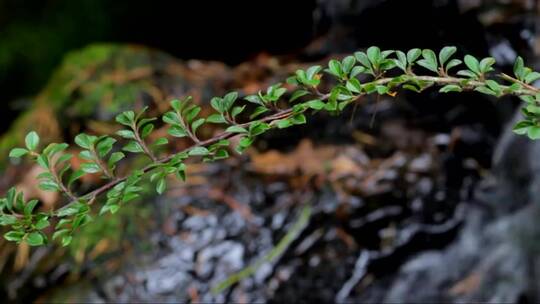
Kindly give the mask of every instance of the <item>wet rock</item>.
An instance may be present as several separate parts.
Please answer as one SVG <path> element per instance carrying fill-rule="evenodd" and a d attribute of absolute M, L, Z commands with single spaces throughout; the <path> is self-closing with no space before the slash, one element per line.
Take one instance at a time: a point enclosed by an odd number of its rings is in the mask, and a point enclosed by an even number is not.
<path fill-rule="evenodd" d="M 485 204 L 468 206 L 464 226 L 455 242 L 443 250 L 425 252 L 417 255 L 400 267 L 397 275 L 391 276 L 385 280 L 378 280 L 364 291 L 348 299 L 355 301 L 404 303 L 450 302 L 455 303 L 477 302 L 502 303 L 515 303 L 525 300 L 533 303 L 540 299 L 540 289 L 538 268 L 540 248 L 537 241 L 540 236 L 540 227 L 536 224 L 540 215 L 540 199 L 537 194 L 540 187 L 540 162 L 537 156 L 540 152 L 540 143 L 520 137 L 514 136 L 508 127 L 498 145 L 494 158 L 496 180 L 486 181 L 483 190 L 478 192 L 477 197 Z M 388 292 L 376 292 L 383 288 Z"/>

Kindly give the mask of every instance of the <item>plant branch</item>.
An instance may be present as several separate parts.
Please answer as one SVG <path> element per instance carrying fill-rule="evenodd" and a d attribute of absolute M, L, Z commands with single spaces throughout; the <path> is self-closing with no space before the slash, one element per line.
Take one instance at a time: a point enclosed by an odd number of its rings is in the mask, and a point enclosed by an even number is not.
<path fill-rule="evenodd" d="M 195 147 L 206 146 L 216 143 L 221 140 L 230 138 L 237 135 L 237 133 L 223 132 L 213 137 L 196 143 L 178 152 L 162 158 L 160 159 L 153 159 L 154 163 L 147 166 L 141 170 L 145 173 L 153 169 L 154 169 L 156 164 L 163 164 L 173 159 L 177 154 L 186 152 Z M 459 84 L 467 81 L 468 86 L 467 89 L 471 90 L 477 87 L 486 85 L 485 83 L 480 81 L 471 81 L 465 78 L 451 77 L 423 76 L 415 76 L 410 76 L 411 80 L 422 81 L 428 81 L 438 85 L 455 84 Z M 116 185 L 126 180 L 127 177 L 123 177 L 111 181 L 81 197 L 87 198 L 93 201 L 99 196 Z M 291 107 L 280 111 L 272 115 L 260 119 L 260 121 L 269 123 L 289 117 L 293 112 Z M 389 77 L 374 81 L 374 83 L 382 85 L 391 82 L 394 78 Z M 534 94 L 534 91 L 530 89 L 522 89 L 515 92 L 516 95 L 525 94 Z M 330 95 L 317 91 L 316 96 L 323 100 L 327 100 Z M 366 95 L 366 93 L 361 93 L 356 96 L 353 102 Z M 253 121 L 237 125 L 241 127 L 248 127 Z"/>
<path fill-rule="evenodd" d="M 214 97 L 209 104 L 218 112 L 206 117 L 198 117 L 200 106 L 191 104 L 191 97 L 181 100 L 176 99 L 170 102 L 175 112 L 167 112 L 160 118 L 170 126 L 168 133 L 174 137 L 189 137 L 193 142 L 189 147 L 159 159 L 150 148 L 168 143 L 167 138 L 160 138 L 149 147 L 144 140 L 153 130 L 154 125 L 143 127 L 143 134 L 139 134 L 139 128 L 157 118 L 140 119 L 144 110 L 135 116 L 133 111 L 121 112 L 115 120 L 133 130 L 120 130 L 118 135 L 131 141 L 122 150 L 134 153 L 142 153 L 150 158 L 151 163 L 140 169 L 133 170 L 123 177 L 116 177 L 97 155 L 96 150 L 92 151 L 103 174 L 112 180 L 79 197 L 63 184 L 61 176 L 70 167 L 65 167 L 60 176 L 53 165 L 50 170 L 50 180 L 59 186 L 43 184 L 52 190 L 61 192 L 69 198 L 69 202 L 51 214 L 57 217 L 74 217 L 70 221 L 80 224 L 87 221 L 88 206 L 106 193 L 107 199 L 100 212 L 116 212 L 121 204 L 138 197 L 143 188 L 138 184 L 145 173 L 153 171 L 149 181 L 156 182 L 156 191 L 160 194 L 166 190 L 166 177 L 173 173 L 184 180 L 186 167 L 184 160 L 191 156 L 203 156 L 204 160 L 215 160 L 228 157 L 229 138 L 240 136 L 235 148 L 240 153 L 249 147 L 257 136 L 273 128 L 283 128 L 306 123 L 305 113 L 323 111 L 338 114 L 351 104 L 370 94 L 396 96 L 398 88 L 419 92 L 434 86 L 439 86 L 442 93 L 468 91 L 473 91 L 497 97 L 505 95 L 518 95 L 528 104 L 523 108 L 524 120 L 517 123 L 513 130 L 518 134 L 525 134 L 532 139 L 540 139 L 540 89 L 529 84 L 540 78 L 540 74 L 524 66 L 522 59 L 518 57 L 514 66 L 515 78 L 504 73 L 496 75 L 504 81 L 500 83 L 490 78 L 495 60 L 489 57 L 479 60 L 470 55 L 464 57 L 466 69 L 457 72 L 460 78 L 448 75 L 448 70 L 462 64 L 461 60 L 449 59 L 456 51 L 456 47 L 445 47 L 440 52 L 438 58 L 432 50 L 411 49 L 406 53 L 399 51 L 382 51 L 376 47 L 371 47 L 366 52 L 357 52 L 352 56 L 345 57 L 342 61 L 330 60 L 324 72 L 334 77 L 338 84 L 330 87 L 328 92 L 321 92 L 318 86 L 322 79 L 322 66 L 313 66 L 305 70 L 297 70 L 295 74 L 287 79 L 288 83 L 296 85 L 297 89 L 290 91 L 289 108 L 281 109 L 276 106 L 288 90 L 279 83 L 268 88 L 265 94 L 246 96 L 244 100 L 258 105 L 251 114 L 251 120 L 239 125 L 234 118 L 243 111 L 245 106 L 233 106 L 239 94 L 232 91 L 222 98 Z M 39 164 L 48 168 L 48 164 L 35 152 L 39 142 L 37 132 L 30 132 L 25 139 L 26 148 L 15 148 L 10 153 L 10 157 L 21 157 L 27 154 L 34 156 Z M 194 132 L 205 123 L 216 123 L 228 125 L 225 131 L 205 140 L 199 139 Z M 34 227 L 18 221 L 19 225 L 11 228 L 19 231 L 10 231 L 9 240 L 20 241 Z M 46 155 L 57 153 L 69 147 L 66 143 L 58 144 L 53 143 L 43 150 Z M 56 237 L 61 236 L 63 246 L 71 242 L 70 229 L 62 229 L 55 233 Z M 412 67 L 419 66 L 439 75 L 435 76 L 413 73 Z M 80 133 L 74 140 L 81 146 L 87 146 L 88 136 Z M 12 187 L 6 199 L 0 199 L 0 212 L 3 201 L 12 200 L 16 189 Z M 115 140 L 109 140 L 103 150 L 109 152 Z M 82 176 L 73 171 L 69 184 Z M 361 73 L 372 79 L 361 83 Z M 258 119 L 252 119 L 264 113 L 274 113 Z M 398 67 L 403 73 L 391 76 Z M 123 153 L 120 158 L 116 155 L 116 162 L 124 157 Z M 232 108 L 233 114 L 227 111 Z"/>

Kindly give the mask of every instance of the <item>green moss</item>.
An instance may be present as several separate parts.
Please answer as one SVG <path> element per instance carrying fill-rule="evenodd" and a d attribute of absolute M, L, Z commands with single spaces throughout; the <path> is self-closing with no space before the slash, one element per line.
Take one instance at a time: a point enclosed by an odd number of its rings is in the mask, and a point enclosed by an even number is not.
<path fill-rule="evenodd" d="M 172 81 L 167 82 L 177 84 L 183 82 L 177 73 L 169 72 L 168 68 L 178 63 L 173 57 L 158 51 L 140 46 L 116 44 L 95 44 L 67 54 L 42 91 L 34 98 L 31 106 L 13 124 L 8 132 L 0 138 L 0 155 L 4 155 L 0 162 L 1 167 L 5 166 L 6 157 L 10 149 L 17 145 L 21 144 L 25 134 L 30 130 L 37 130 L 45 142 L 65 140 L 62 136 L 67 133 L 75 133 L 86 127 L 88 122 L 92 120 L 107 121 L 112 119 L 118 112 L 160 102 L 159 98 L 163 88 L 162 78 L 166 77 Z"/>

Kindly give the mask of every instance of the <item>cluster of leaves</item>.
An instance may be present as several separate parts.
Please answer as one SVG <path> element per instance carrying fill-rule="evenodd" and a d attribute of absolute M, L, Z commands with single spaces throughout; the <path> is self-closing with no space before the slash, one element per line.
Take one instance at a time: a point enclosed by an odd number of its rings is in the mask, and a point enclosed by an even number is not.
<path fill-rule="evenodd" d="M 327 67 L 313 66 L 305 70 L 299 70 L 287 80 L 287 85 L 279 83 L 255 94 L 239 98 L 238 92 L 231 92 L 222 97 L 214 97 L 210 103 L 215 113 L 201 118 L 201 108 L 189 98 L 171 100 L 171 110 L 162 115 L 161 121 L 154 117 L 147 117 L 144 109 L 138 112 L 126 111 L 116 116 L 116 121 L 125 128 L 115 133 L 117 138 L 107 135 L 99 136 L 80 134 L 73 140 L 82 150 L 79 155 L 84 162 L 77 168 L 71 167 L 68 143 L 51 143 L 41 151 L 38 134 L 31 132 L 26 136 L 26 147 L 13 149 L 9 155 L 14 158 L 29 157 L 43 168 L 39 185 L 43 190 L 61 192 L 67 200 L 62 208 L 45 212 L 39 210 L 37 200 L 27 200 L 12 187 L 0 201 L 0 225 L 11 228 L 4 236 L 8 240 L 18 242 L 24 241 L 31 245 L 41 245 L 48 242 L 47 234 L 42 232 L 54 221 L 53 239 L 60 239 L 63 245 L 69 244 L 75 231 L 92 220 L 93 202 L 102 202 L 98 214 L 117 212 L 121 206 L 140 197 L 144 185 L 151 182 L 159 195 L 166 190 L 168 177 L 175 176 L 184 181 L 186 177 L 186 161 L 191 158 L 213 161 L 225 158 L 233 151 L 241 153 L 251 146 L 257 137 L 272 129 L 282 129 L 306 123 L 306 115 L 322 111 L 337 115 L 347 106 L 370 94 L 395 96 L 399 88 L 419 92 L 437 85 L 440 93 L 457 92 L 468 90 L 499 97 L 508 94 L 517 95 L 526 102 L 523 110 L 524 118 L 514 129 L 517 134 L 526 134 L 533 139 L 540 138 L 540 90 L 530 84 L 540 78 L 540 74 L 524 66 L 522 58 L 516 60 L 513 76 L 494 73 L 495 60 L 491 57 L 479 59 L 467 54 L 463 60 L 452 58 L 458 50 L 451 46 L 442 48 L 438 54 L 431 50 L 412 49 L 406 52 L 389 50 L 382 51 L 376 46 L 339 60 L 330 60 Z M 162 123 L 168 126 L 169 138 L 185 138 L 192 142 L 191 147 L 171 155 L 163 155 L 163 146 L 169 143 L 168 137 L 153 136 L 155 126 Z M 144 156 L 145 167 L 135 168 L 122 178 L 116 174 L 118 162 L 127 157 L 125 153 Z M 85 194 L 76 193 L 77 180 L 86 174 L 96 174 L 104 180 L 101 186 Z M 223 127 L 223 132 L 210 138 L 201 138 L 199 130 L 208 123 Z M 324 74 L 330 75 L 330 88 L 327 93 L 320 90 Z M 450 70 L 461 66 L 453 77 Z M 428 74 L 417 74 L 422 69 Z"/>

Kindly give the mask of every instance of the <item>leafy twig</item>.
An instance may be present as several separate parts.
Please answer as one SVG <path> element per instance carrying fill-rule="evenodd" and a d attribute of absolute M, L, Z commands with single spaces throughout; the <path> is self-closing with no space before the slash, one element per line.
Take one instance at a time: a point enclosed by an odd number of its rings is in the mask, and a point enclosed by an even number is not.
<path fill-rule="evenodd" d="M 328 92 L 321 92 L 320 85 L 323 79 L 323 66 L 313 66 L 305 70 L 299 70 L 286 81 L 297 88 L 289 92 L 279 83 L 243 99 L 255 105 L 248 122 L 238 123 L 240 115 L 246 110 L 247 103 L 239 104 L 237 92 L 231 92 L 222 97 L 213 97 L 210 103 L 215 113 L 207 117 L 200 117 L 201 108 L 189 98 L 171 100 L 171 110 L 161 117 L 163 122 L 169 126 L 168 135 L 178 138 L 187 137 L 194 141 L 190 147 L 161 158 L 156 157 L 159 147 L 168 143 L 168 138 L 159 138 L 151 143 L 147 142 L 148 137 L 153 131 L 155 118 L 144 117 L 146 108 L 139 112 L 127 111 L 120 113 L 115 120 L 126 128 L 115 133 L 127 142 L 121 149 L 126 152 L 146 155 L 151 162 L 141 168 L 135 168 L 124 177 L 116 177 L 114 170 L 117 163 L 124 158 L 123 152 L 115 151 L 114 145 L 118 140 L 106 135 L 98 137 L 84 134 L 77 135 L 74 142 L 84 149 L 79 155 L 88 162 L 83 163 L 80 170 L 73 170 L 67 161 L 72 156 L 63 152 L 70 145 L 54 143 L 39 151 L 39 135 L 31 131 L 25 138 L 26 148 L 14 148 L 10 153 L 10 157 L 21 157 L 27 155 L 47 171 L 40 176 L 40 188 L 49 191 L 63 192 L 69 199 L 63 207 L 46 214 L 32 212 L 37 201 L 25 202 L 22 195 L 13 188 L 0 201 L 0 224 L 12 228 L 5 236 L 8 240 L 19 242 L 26 240 L 29 244 L 38 245 L 45 243 L 48 239 L 40 230 L 47 226 L 49 217 L 59 218 L 53 238 L 61 238 L 63 246 L 69 244 L 73 231 L 90 221 L 90 205 L 104 196 L 104 203 L 100 208 L 100 214 L 107 212 L 115 213 L 124 204 L 140 196 L 142 179 L 148 175 L 150 182 L 154 182 L 158 193 L 165 192 L 167 176 L 174 174 L 181 179 L 185 179 L 186 159 L 190 157 L 200 157 L 205 161 L 215 161 L 229 156 L 229 147 L 241 153 L 251 145 L 257 137 L 271 129 L 282 129 L 306 123 L 306 114 L 322 111 L 339 114 L 349 105 L 370 94 L 395 96 L 399 90 L 410 90 L 419 92 L 438 85 L 440 93 L 474 91 L 493 96 L 516 95 L 526 102 L 522 110 L 525 118 L 513 127 L 516 134 L 525 134 L 532 139 L 540 139 L 540 90 L 531 84 L 540 78 L 540 74 L 524 66 L 522 59 L 518 57 L 514 66 L 514 76 L 493 73 L 495 60 L 489 57 L 479 60 L 468 54 L 462 59 L 465 67 L 453 76 L 450 70 L 463 65 L 461 60 L 453 58 L 456 47 L 444 47 L 438 54 L 431 50 L 412 49 L 407 52 L 388 50 L 381 51 L 378 47 L 369 47 L 366 52 L 357 52 L 340 60 L 331 60 L 324 71 L 334 79 Z M 70 190 L 73 184 L 85 174 L 98 174 L 109 181 L 99 187 L 85 194 L 78 195 Z M 201 139 L 196 135 L 199 128 L 209 123 L 224 125 L 226 130 L 208 139 Z M 279 107 L 284 98 L 288 99 L 290 107 L 285 109 Z M 231 147 L 231 137 L 239 137 L 236 147 Z M 418 65 L 429 72 L 421 75 L 417 70 Z M 492 76 L 497 76 L 508 83 L 498 83 Z M 65 183 L 63 176 L 65 172 L 72 172 Z"/>

